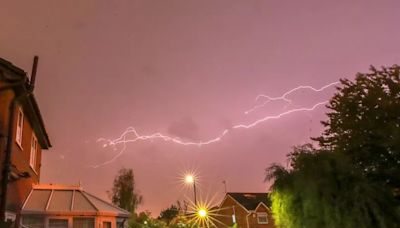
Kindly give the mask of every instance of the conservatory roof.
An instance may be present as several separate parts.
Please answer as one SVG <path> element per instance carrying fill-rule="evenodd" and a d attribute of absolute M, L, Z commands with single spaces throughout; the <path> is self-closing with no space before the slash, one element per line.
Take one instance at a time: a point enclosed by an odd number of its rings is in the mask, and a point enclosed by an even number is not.
<path fill-rule="evenodd" d="M 46 185 L 40 184 L 42 185 L 34 185 L 22 208 L 21 214 L 33 214 L 56 215 L 95 216 L 99 215 L 123 217 L 129 217 L 131 213 L 103 200 L 91 194 L 84 191 L 82 187 L 78 186 L 52 185 L 53 184 Z"/>

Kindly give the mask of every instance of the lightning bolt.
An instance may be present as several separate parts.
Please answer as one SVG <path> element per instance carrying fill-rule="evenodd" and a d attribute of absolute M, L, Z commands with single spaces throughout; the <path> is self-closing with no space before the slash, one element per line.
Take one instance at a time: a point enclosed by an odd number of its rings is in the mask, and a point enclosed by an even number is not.
<path fill-rule="evenodd" d="M 96 142 L 102 142 L 104 147 L 108 147 L 112 146 L 116 150 L 116 146 L 122 144 L 123 146 L 121 150 L 112 159 L 100 164 L 89 167 L 96 168 L 112 163 L 126 151 L 126 143 L 133 143 L 139 141 L 144 141 L 160 139 L 161 140 L 174 143 L 185 146 L 197 146 L 199 147 L 219 142 L 229 133 L 236 129 L 249 129 L 267 121 L 281 118 L 288 115 L 300 112 L 307 112 L 312 111 L 328 103 L 328 101 L 324 101 L 315 104 L 310 107 L 294 108 L 278 114 L 276 115 L 269 115 L 248 124 L 238 124 L 231 127 L 232 128 L 225 129 L 216 137 L 203 141 L 187 141 L 183 140 L 178 137 L 172 137 L 159 132 L 147 135 L 141 135 L 135 128 L 131 127 L 127 128 L 118 138 L 112 140 L 103 138 L 99 138 Z M 278 97 L 272 97 L 261 94 L 256 97 L 256 101 L 262 98 L 267 98 L 267 103 L 270 101 L 282 100 L 291 104 L 292 101 L 286 97 L 298 90 L 306 89 L 318 92 L 322 91 L 340 82 L 333 82 L 320 88 L 316 88 L 306 85 L 299 86 L 288 91 Z M 264 105 L 259 105 L 254 107 L 252 110 L 262 107 Z M 251 112 L 250 110 L 245 112 Z"/>
<path fill-rule="evenodd" d="M 203 142 L 203 141 L 198 142 L 184 141 L 177 137 L 171 137 L 160 133 L 156 133 L 149 135 L 140 135 L 133 127 L 129 127 L 119 138 L 113 140 L 109 140 L 102 138 L 98 139 L 98 142 L 105 141 L 107 142 L 102 147 L 113 146 L 120 144 L 131 143 L 141 140 L 146 141 L 144 140 L 162 139 L 162 140 L 171 142 L 187 146 L 193 145 L 201 147 L 201 146 L 206 145 L 220 141 L 228 132 L 228 129 L 224 130 L 219 136 L 209 140 Z M 133 137 L 129 139 L 125 139 L 130 135 L 133 135 Z"/>
<path fill-rule="evenodd" d="M 297 112 L 312 111 L 316 109 L 316 108 L 320 106 L 328 103 L 328 101 L 323 101 L 325 102 L 320 102 L 316 104 L 309 108 L 302 108 L 292 109 L 274 116 L 267 116 L 261 119 L 257 120 L 252 123 L 247 125 L 243 124 L 238 124 L 240 125 L 233 126 L 233 129 L 243 128 L 248 129 L 254 127 L 259 124 L 266 121 L 274 119 L 278 119 L 284 116 Z"/>
<path fill-rule="evenodd" d="M 288 96 L 297 91 L 302 90 L 310 90 L 316 92 L 320 92 L 341 82 L 337 81 L 328 84 L 320 88 L 315 88 L 311 86 L 307 85 L 302 85 L 294 88 L 286 92 L 282 95 L 277 97 L 273 97 L 263 94 L 259 94 L 255 99 L 256 102 L 258 102 L 263 99 L 264 99 L 263 103 L 259 104 L 248 110 L 243 113 L 248 114 L 258 109 L 263 107 L 272 101 L 284 101 L 291 105 L 292 101 L 293 100 L 288 99 Z"/>

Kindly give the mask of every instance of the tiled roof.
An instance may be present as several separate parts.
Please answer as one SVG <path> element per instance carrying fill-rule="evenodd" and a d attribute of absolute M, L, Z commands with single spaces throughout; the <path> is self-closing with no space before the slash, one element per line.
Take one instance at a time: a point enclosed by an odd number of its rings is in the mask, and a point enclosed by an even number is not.
<path fill-rule="evenodd" d="M 255 210 L 260 203 L 264 203 L 265 205 L 269 207 L 270 205 L 269 196 L 268 198 L 268 193 L 233 193 L 229 192 L 226 194 L 230 196 L 248 210 L 251 211 L 251 210 Z"/>
<path fill-rule="evenodd" d="M 103 200 L 91 194 L 84 191 L 81 187 L 77 186 L 46 185 L 34 185 L 32 190 L 22 208 L 22 214 L 41 214 L 74 215 L 108 215 L 122 217 L 129 217 L 131 213 Z"/>
<path fill-rule="evenodd" d="M 38 138 L 40 144 L 43 149 L 47 149 L 51 147 L 51 144 L 44 123 L 39 107 L 34 94 L 32 94 L 24 100 L 23 104 L 25 108 L 24 110 L 27 111 L 27 115 Z M 13 89 L 17 96 L 18 96 L 26 92 L 29 88 L 29 82 L 28 77 L 26 72 L 20 68 L 14 65 L 10 62 L 4 59 L 0 58 L 0 75 L 5 72 L 1 71 L 9 72 L 6 78 L 11 79 L 13 83 L 18 81 L 22 81 L 23 83 L 13 87 Z M 0 77 L 0 80 L 2 80 L 2 77 Z"/>

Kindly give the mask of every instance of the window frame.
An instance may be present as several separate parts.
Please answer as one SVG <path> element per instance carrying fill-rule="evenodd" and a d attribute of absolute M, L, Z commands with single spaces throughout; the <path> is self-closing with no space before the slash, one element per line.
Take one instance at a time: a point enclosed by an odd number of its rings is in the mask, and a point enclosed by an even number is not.
<path fill-rule="evenodd" d="M 36 173 L 37 158 L 38 150 L 38 142 L 37 138 L 33 132 L 32 134 L 30 148 L 30 158 L 29 162 L 30 166 L 35 173 Z"/>
<path fill-rule="evenodd" d="M 267 224 L 269 223 L 268 214 L 269 213 L 263 212 L 261 213 L 257 213 L 257 223 L 260 224 Z M 260 217 L 264 217 L 266 218 L 266 222 L 260 222 L 260 218 L 259 220 Z"/>
<path fill-rule="evenodd" d="M 47 222 L 46 218 L 42 215 L 33 215 L 35 216 L 29 215 L 23 215 L 21 218 L 21 219 L 20 223 L 22 227 L 29 227 L 27 226 L 32 224 L 26 224 L 26 220 L 37 220 L 37 221 L 41 220 L 41 225 L 43 225 L 43 227 L 46 227 L 46 222 Z"/>
<path fill-rule="evenodd" d="M 21 150 L 23 149 L 22 144 L 23 137 L 24 119 L 24 113 L 21 107 L 18 107 L 17 118 L 16 127 L 15 136 L 15 140 L 17 144 L 21 149 Z"/>
<path fill-rule="evenodd" d="M 93 228 L 96 228 L 96 218 L 92 216 L 85 216 L 81 217 L 79 216 L 76 216 L 72 217 L 72 228 L 77 228 L 73 226 L 75 225 L 74 224 L 75 220 L 79 220 L 88 219 L 93 220 Z"/>
<path fill-rule="evenodd" d="M 110 224 L 110 228 L 114 227 L 113 226 L 113 222 L 110 220 L 103 220 L 101 223 L 102 228 L 105 228 L 104 224 L 105 226 L 105 223 L 109 223 Z"/>
<path fill-rule="evenodd" d="M 50 227 L 50 220 L 67 220 L 68 222 L 68 226 L 67 226 L 68 228 L 72 227 L 72 217 L 64 216 L 49 216 L 48 218 L 47 216 L 45 227 Z"/>

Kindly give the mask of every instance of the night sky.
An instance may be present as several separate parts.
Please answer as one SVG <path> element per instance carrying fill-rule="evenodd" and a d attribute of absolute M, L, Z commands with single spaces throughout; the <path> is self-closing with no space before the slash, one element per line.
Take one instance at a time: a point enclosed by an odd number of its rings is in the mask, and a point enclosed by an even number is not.
<path fill-rule="evenodd" d="M 121 167 L 133 168 L 138 189 L 145 199 L 139 210 L 150 210 L 155 215 L 178 199 L 192 198 L 192 191 L 180 182 L 181 175 L 188 170 L 196 170 L 199 175 L 199 194 L 208 199 L 214 196 L 217 203 L 223 197 L 224 187 L 221 181 L 226 180 L 228 191 L 262 192 L 267 190 L 269 185 L 263 182 L 265 168 L 275 162 L 286 164 L 286 155 L 293 146 L 309 142 L 309 137 L 318 136 L 322 129 L 320 121 L 326 119 L 324 106 L 319 106 L 313 111 L 295 113 L 264 122 L 252 128 L 230 130 L 221 141 L 200 147 L 182 145 L 157 139 L 126 144 L 125 152 L 109 164 L 95 168 L 90 167 L 108 161 L 121 151 L 123 145 L 103 147 L 104 142 L 97 142 L 99 138 L 116 139 L 129 127 L 134 127 L 140 134 L 147 135 L 157 132 L 186 141 L 196 142 L 209 140 L 238 124 L 249 124 L 261 118 L 298 108 L 309 108 L 319 102 L 328 100 L 334 92 L 333 86 L 319 93 L 301 89 L 287 97 L 293 102 L 275 101 L 247 115 L 243 113 L 256 105 L 255 98 L 261 93 L 276 97 L 300 85 L 308 85 L 318 88 L 345 77 L 353 79 L 356 72 L 367 72 L 370 64 L 377 66 L 400 64 L 400 1 L 316 1 L 208 0 L 194 1 L 190 0 L 50 1 L 3 1 L 0 8 L 0 56 L 30 73 L 33 55 L 40 55 L 39 66 L 35 92 L 53 147 L 43 153 L 41 183 L 81 184 L 89 192 L 107 198 L 106 191 L 111 189 L 114 176 Z"/>

